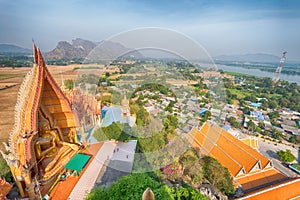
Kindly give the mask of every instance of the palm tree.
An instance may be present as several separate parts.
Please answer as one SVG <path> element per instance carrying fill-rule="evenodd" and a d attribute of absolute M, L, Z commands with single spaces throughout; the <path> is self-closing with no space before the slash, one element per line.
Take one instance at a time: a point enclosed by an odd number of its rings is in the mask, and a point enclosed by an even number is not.
<path fill-rule="evenodd" d="M 251 119 L 248 123 L 248 130 L 251 130 L 253 133 L 256 128 L 256 125 L 255 124 Z"/>

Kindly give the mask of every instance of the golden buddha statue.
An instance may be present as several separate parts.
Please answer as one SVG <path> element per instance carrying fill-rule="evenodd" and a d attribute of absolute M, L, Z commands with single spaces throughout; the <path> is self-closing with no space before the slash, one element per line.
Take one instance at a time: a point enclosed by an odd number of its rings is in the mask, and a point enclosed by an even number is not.
<path fill-rule="evenodd" d="M 39 127 L 39 134 L 38 132 L 39 137 L 35 145 L 36 157 L 38 162 L 41 162 L 47 158 L 53 158 L 49 160 L 48 161 L 45 168 L 45 172 L 47 172 L 54 168 L 54 167 L 70 153 L 73 151 L 78 151 L 79 147 L 75 144 L 70 143 L 62 141 L 62 140 L 59 135 L 57 129 L 51 129 L 49 121 L 46 119 L 41 115 L 40 114 Z"/>

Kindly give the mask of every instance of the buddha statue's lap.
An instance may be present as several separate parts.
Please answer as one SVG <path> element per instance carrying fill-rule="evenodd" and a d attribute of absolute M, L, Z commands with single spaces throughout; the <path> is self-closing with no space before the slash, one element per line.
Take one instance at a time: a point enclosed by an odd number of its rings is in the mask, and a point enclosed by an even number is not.
<path fill-rule="evenodd" d="M 64 161 L 64 159 L 67 159 L 67 155 L 71 153 L 72 153 L 73 149 L 67 146 L 64 146 L 60 148 L 59 154 L 56 155 L 50 163 L 48 163 L 47 167 L 46 165 L 45 171 L 46 173 L 50 171 L 59 163 L 65 162 Z"/>

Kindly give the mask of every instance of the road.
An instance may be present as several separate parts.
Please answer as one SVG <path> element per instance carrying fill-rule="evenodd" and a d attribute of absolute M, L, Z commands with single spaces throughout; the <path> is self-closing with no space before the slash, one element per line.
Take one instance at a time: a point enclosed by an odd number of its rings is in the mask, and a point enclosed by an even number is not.
<path fill-rule="evenodd" d="M 300 175 L 298 174 L 287 167 L 284 166 L 279 160 L 277 155 L 276 152 L 280 150 L 284 150 L 289 149 L 299 160 L 299 155 L 298 148 L 294 148 L 291 146 L 286 145 L 277 143 L 277 144 L 271 141 L 267 140 L 262 140 L 264 139 L 259 138 L 259 152 L 269 159 L 272 160 L 274 167 L 276 168 L 283 173 L 290 177 L 295 177 Z"/>

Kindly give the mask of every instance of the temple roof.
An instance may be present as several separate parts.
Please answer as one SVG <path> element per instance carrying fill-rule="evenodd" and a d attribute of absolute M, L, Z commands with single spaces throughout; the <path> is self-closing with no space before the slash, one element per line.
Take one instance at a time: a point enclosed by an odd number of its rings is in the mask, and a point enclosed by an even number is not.
<path fill-rule="evenodd" d="M 73 113 L 71 106 L 68 101 L 68 100 L 58 86 L 49 72 L 46 66 L 42 54 L 35 44 L 33 45 L 34 59 L 34 65 L 25 77 L 19 89 L 18 98 L 15 108 L 15 120 L 13 129 L 10 134 L 9 145 L 5 148 L 10 151 L 15 160 L 18 160 L 20 165 L 23 166 L 31 165 L 34 159 L 32 156 L 34 153 L 32 147 L 26 143 L 30 144 L 33 137 L 38 132 L 38 109 L 42 107 L 47 113 L 52 120 L 48 120 L 56 123 L 50 126 L 59 126 L 62 130 L 77 127 L 77 118 L 75 113 Z M 25 152 L 25 158 L 20 158 L 21 154 L 18 152 Z M 19 145 L 20 143 L 24 144 L 24 147 Z"/>
<path fill-rule="evenodd" d="M 244 191 L 250 191 L 254 188 L 257 188 L 262 185 L 266 185 L 279 182 L 288 179 L 288 177 L 281 173 L 281 172 L 274 168 L 267 168 L 269 169 L 258 171 L 259 172 L 249 174 L 245 176 L 241 176 L 237 178 L 236 179 L 239 184 L 242 185 Z"/>
<path fill-rule="evenodd" d="M 299 199 L 300 195 L 300 189 L 299 191 L 300 185 L 300 179 L 298 178 L 299 179 L 290 180 L 284 183 L 281 183 L 273 185 L 262 190 L 256 192 L 245 197 L 241 198 L 242 199 L 260 200 L 271 199 L 276 199 L 280 200 L 285 199 Z"/>
<path fill-rule="evenodd" d="M 252 136 L 245 138 L 244 138 L 240 140 L 249 146 L 254 149 L 258 149 L 258 147 L 259 147 L 257 138 L 251 137 Z"/>
<path fill-rule="evenodd" d="M 5 181 L 7 180 L 3 179 L 0 177 L 0 199 L 5 199 L 6 196 L 12 188 L 12 185 Z"/>
<path fill-rule="evenodd" d="M 268 159 L 252 148 L 243 142 L 239 140 L 212 122 L 207 122 L 202 126 L 200 130 L 193 128 L 187 137 L 193 147 L 200 150 L 200 153 L 206 155 L 210 156 L 216 159 L 224 166 L 228 169 L 237 187 L 242 186 L 243 191 L 247 193 L 267 186 L 288 180 L 289 178 L 273 167 Z"/>
<path fill-rule="evenodd" d="M 247 174 L 258 169 L 263 169 L 270 166 L 270 161 L 265 157 L 258 152 L 236 138 L 226 131 L 221 128 L 217 125 L 212 123 L 205 123 L 200 130 L 194 128 L 190 133 L 192 140 L 192 146 L 200 149 L 203 154 L 209 155 L 215 158 L 227 168 L 233 177 L 237 176 L 241 174 Z"/>

